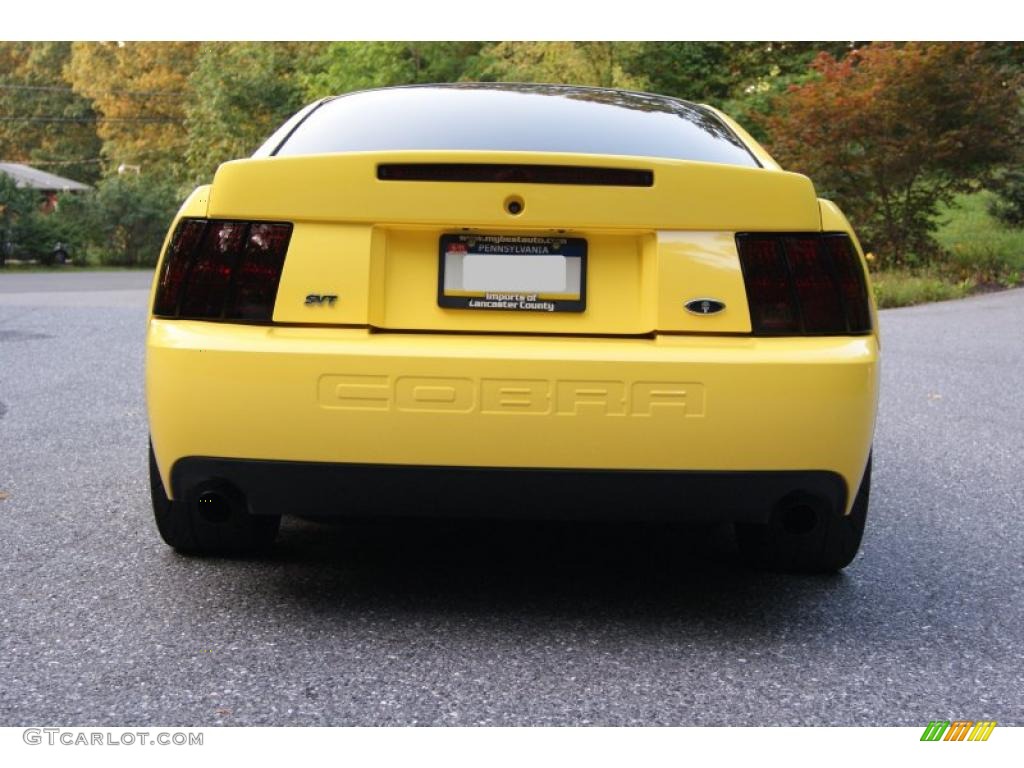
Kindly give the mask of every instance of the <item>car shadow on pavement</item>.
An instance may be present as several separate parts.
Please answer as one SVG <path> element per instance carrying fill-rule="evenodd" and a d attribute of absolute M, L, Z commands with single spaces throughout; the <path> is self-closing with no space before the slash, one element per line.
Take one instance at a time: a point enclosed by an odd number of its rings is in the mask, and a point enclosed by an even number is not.
<path fill-rule="evenodd" d="M 782 617 L 801 606 L 803 596 L 821 608 L 852 587 L 845 575 L 813 576 L 764 573 L 749 569 L 739 561 L 729 526 L 699 527 L 665 523 L 528 522 L 524 521 L 409 520 L 339 521 L 330 525 L 286 519 L 272 557 L 262 565 L 280 572 L 272 579 L 291 603 L 309 602 L 316 611 L 346 613 L 363 609 L 385 608 L 435 614 L 603 616 L 625 618 L 642 612 L 643 617 L 723 614 L 732 622 L 759 621 L 770 611 Z"/>

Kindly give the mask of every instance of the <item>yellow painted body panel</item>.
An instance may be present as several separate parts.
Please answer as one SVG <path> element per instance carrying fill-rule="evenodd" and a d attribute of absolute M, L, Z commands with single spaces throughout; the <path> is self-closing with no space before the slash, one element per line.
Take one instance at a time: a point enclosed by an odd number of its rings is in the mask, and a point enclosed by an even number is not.
<path fill-rule="evenodd" d="M 806 177 L 774 170 L 651 158 L 476 151 L 472 152 L 377 152 L 236 161 L 222 165 L 209 192 L 209 217 L 292 221 L 294 229 L 273 315 L 275 322 L 326 325 L 363 325 L 398 330 L 609 335 L 643 335 L 658 331 L 747 333 L 750 329 L 745 295 L 733 233 L 737 231 L 819 231 L 822 219 L 812 185 Z M 560 235 L 587 239 L 587 310 L 581 313 L 518 313 L 441 308 L 436 300 L 440 236 L 465 230 L 489 234 Z M 499 183 L 394 182 L 376 179 L 377 163 L 402 161 L 555 163 L 651 169 L 655 180 L 652 188 Z M 701 318 L 684 311 L 684 302 L 697 298 L 712 298 L 725 302 L 725 312 Z M 525 210 L 515 217 L 506 213 L 504 201 L 514 194 L 525 200 Z M 306 304 L 306 295 L 338 295 L 334 304 Z"/>
<path fill-rule="evenodd" d="M 370 320 L 372 286 L 381 279 L 381 275 L 371 275 L 374 263 L 379 270 L 384 267 L 383 253 L 380 247 L 374 247 L 375 233 L 373 227 L 361 225 L 313 223 L 295 225 L 281 280 L 273 318 L 275 322 L 366 325 Z M 330 294 L 338 296 L 338 301 L 331 305 L 307 305 L 304 298 L 310 294 Z"/>
<path fill-rule="evenodd" d="M 593 231 L 572 232 L 588 241 L 587 311 L 582 313 L 537 313 L 477 312 L 439 307 L 437 300 L 438 242 L 445 229 L 433 227 L 391 228 L 346 224 L 302 223 L 296 224 L 274 311 L 274 321 L 282 323 L 360 325 L 402 330 L 446 330 L 477 332 L 602 334 L 648 334 L 655 331 L 748 333 L 750 328 L 745 292 L 733 233 L 664 231 L 635 236 Z M 683 310 L 686 300 L 712 297 L 724 302 L 727 308 L 718 315 L 696 316 Z M 307 305 L 304 299 L 308 294 L 332 294 L 340 297 L 334 305 Z"/>
<path fill-rule="evenodd" d="M 388 152 L 236 161 L 220 167 L 212 187 L 199 188 L 178 216 L 290 221 L 295 225 L 273 315 L 276 326 L 151 319 L 148 330 L 146 384 L 153 447 L 166 489 L 174 461 L 187 456 L 413 465 L 664 470 L 831 470 L 845 478 L 851 502 L 870 452 L 877 403 L 878 337 L 753 338 L 735 241 L 736 231 L 853 231 L 834 204 L 818 200 L 807 178 L 780 171 L 764 150 L 755 147 L 762 169 L 647 158 L 480 152 Z M 553 234 L 584 237 L 588 240 L 587 309 L 582 313 L 535 314 L 443 309 L 437 306 L 438 237 L 464 228 L 494 234 Z M 380 182 L 375 164 L 386 161 L 556 163 L 654 169 L 655 187 L 637 188 L 482 183 Z M 714 297 L 727 305 L 722 314 L 697 318 L 683 310 L 685 300 Z M 515 218 L 504 212 L 504 200 L 513 193 L 525 199 L 525 210 Z M 306 294 L 338 294 L 336 305 L 307 306 Z"/>
<path fill-rule="evenodd" d="M 605 230 L 623 229 L 642 232 L 677 229 L 774 231 L 817 230 L 821 221 L 813 185 L 805 176 L 775 170 L 666 159 L 534 152 L 434 151 L 364 152 L 240 160 L 226 163 L 218 168 L 210 195 L 209 216 L 219 218 L 245 217 L 294 221 L 333 221 L 379 225 L 425 225 L 457 230 L 463 227 L 494 229 Z M 529 163 L 651 169 L 655 175 L 653 187 L 626 187 L 512 183 L 463 183 L 377 180 L 377 164 L 393 162 Z M 523 212 L 513 217 L 505 211 L 504 201 L 513 194 L 524 198 Z"/>
<path fill-rule="evenodd" d="M 657 237 L 658 273 L 657 315 L 656 328 L 663 331 L 714 333 L 750 333 L 751 327 L 745 289 L 734 234 L 730 232 L 658 232 Z M 693 299 L 710 297 L 725 303 L 725 309 L 716 315 L 696 316 L 683 310 L 683 304 Z"/>
<path fill-rule="evenodd" d="M 427 330 L 492 331 L 518 333 L 545 333 L 642 334 L 654 330 L 653 310 L 656 305 L 652 281 L 644 279 L 644 269 L 655 269 L 654 258 L 644 258 L 645 241 L 651 238 L 609 234 L 589 234 L 587 268 L 587 311 L 580 313 L 532 313 L 472 311 L 441 308 L 437 300 L 439 230 L 388 231 L 383 286 L 384 311 L 379 325 L 386 328 Z"/>
<path fill-rule="evenodd" d="M 233 326 L 215 323 L 153 319 L 149 327 L 147 379 L 153 445 L 165 483 L 174 460 L 189 455 L 306 461 L 469 466 L 637 469 L 828 469 L 838 472 L 855 490 L 869 452 L 876 400 L 877 350 L 873 337 L 770 339 L 761 338 L 664 336 L 653 339 L 560 338 L 376 333 L 363 329 Z"/>

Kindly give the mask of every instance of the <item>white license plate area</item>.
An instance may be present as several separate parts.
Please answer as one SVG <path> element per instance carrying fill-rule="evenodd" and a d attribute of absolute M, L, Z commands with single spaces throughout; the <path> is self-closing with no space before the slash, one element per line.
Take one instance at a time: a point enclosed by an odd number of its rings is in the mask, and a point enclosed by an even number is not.
<path fill-rule="evenodd" d="M 585 308 L 587 242 L 584 238 L 469 234 L 445 234 L 440 240 L 438 304 L 446 308 L 501 311 L 552 312 L 582 312 Z"/>

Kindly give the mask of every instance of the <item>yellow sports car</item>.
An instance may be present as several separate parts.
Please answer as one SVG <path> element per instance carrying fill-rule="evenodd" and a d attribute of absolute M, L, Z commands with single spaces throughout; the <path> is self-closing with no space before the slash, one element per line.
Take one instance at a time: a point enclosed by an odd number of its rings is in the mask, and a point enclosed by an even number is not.
<path fill-rule="evenodd" d="M 867 512 L 879 361 L 877 322 L 861 248 L 846 218 L 803 176 L 783 171 L 744 129 L 711 107 L 651 94 L 557 85 L 457 84 L 376 89 L 318 101 L 291 118 L 249 159 L 227 162 L 184 203 L 169 232 L 155 279 L 147 340 L 146 380 L 151 438 L 151 486 L 157 526 L 166 543 L 185 553 L 231 553 L 266 549 L 276 536 L 281 515 L 498 516 L 650 519 L 734 523 L 740 550 L 754 565 L 785 570 L 832 571 L 848 565 L 859 548 Z"/>

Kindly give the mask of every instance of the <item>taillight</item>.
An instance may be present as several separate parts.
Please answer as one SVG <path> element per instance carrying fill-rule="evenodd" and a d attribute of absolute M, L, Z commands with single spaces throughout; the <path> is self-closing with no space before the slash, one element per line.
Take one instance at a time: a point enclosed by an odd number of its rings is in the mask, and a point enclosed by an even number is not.
<path fill-rule="evenodd" d="M 770 333 L 800 332 L 800 322 L 785 256 L 779 239 L 768 236 L 739 236 L 742 269 L 745 281 L 753 329 L 757 332 Z"/>
<path fill-rule="evenodd" d="M 822 239 L 833 266 L 835 267 L 849 327 L 851 332 L 867 332 L 871 330 L 871 318 L 866 281 L 859 257 L 849 237 L 842 234 L 826 234 Z"/>
<path fill-rule="evenodd" d="M 801 234 L 737 234 L 738 249 L 746 289 L 753 333 L 759 335 L 833 335 L 866 333 L 872 330 L 866 283 L 860 260 L 849 236 L 843 233 Z"/>
<path fill-rule="evenodd" d="M 157 315 L 172 316 L 176 314 L 183 286 L 189 270 L 191 255 L 196 249 L 205 229 L 205 220 L 185 219 L 180 222 L 172 236 L 169 248 L 164 260 L 156 295 L 153 312 Z"/>
<path fill-rule="evenodd" d="M 157 288 L 153 311 L 156 316 L 195 319 L 235 319 L 262 322 L 270 322 L 292 227 L 290 223 L 278 223 L 183 219 L 176 228 L 166 255 Z"/>

